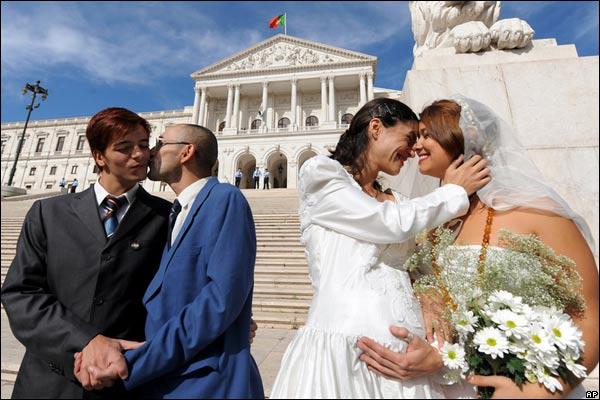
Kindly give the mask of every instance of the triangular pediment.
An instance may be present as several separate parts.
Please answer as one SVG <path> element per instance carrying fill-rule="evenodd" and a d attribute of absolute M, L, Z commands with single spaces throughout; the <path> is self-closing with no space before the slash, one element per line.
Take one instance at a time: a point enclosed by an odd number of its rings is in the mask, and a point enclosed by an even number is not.
<path fill-rule="evenodd" d="M 232 56 L 193 73 L 191 77 L 196 78 L 204 76 L 225 75 L 234 73 L 285 69 L 304 68 L 308 66 L 326 66 L 336 64 L 375 63 L 377 59 L 376 57 L 290 36 L 279 34 Z"/>

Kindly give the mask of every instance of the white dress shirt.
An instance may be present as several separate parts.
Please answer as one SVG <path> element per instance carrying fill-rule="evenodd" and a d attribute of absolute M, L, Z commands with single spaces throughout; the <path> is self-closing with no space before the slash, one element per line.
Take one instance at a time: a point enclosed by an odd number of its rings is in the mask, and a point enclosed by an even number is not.
<path fill-rule="evenodd" d="M 202 189 L 207 182 L 209 178 L 202 178 L 187 187 L 181 192 L 177 198 L 181 206 L 181 210 L 176 219 L 174 224 L 173 229 L 171 236 L 171 246 L 174 243 L 183 225 L 191 207 L 194 201 L 198 194 Z"/>
<path fill-rule="evenodd" d="M 100 181 L 94 184 L 94 190 L 98 207 L 99 212 L 102 222 L 108 212 L 104 207 L 100 206 L 108 194 L 117 198 L 123 195 L 118 196 L 110 193 L 102 186 Z M 127 203 L 120 207 L 117 212 L 116 216 L 119 224 L 135 199 L 135 196 L 140 185 L 136 183 L 131 189 L 124 193 L 127 199 Z"/>

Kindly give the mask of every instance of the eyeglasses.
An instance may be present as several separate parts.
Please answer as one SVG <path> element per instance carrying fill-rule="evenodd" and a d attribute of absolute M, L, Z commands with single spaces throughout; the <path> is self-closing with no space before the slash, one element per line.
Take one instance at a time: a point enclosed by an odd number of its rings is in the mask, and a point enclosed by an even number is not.
<path fill-rule="evenodd" d="M 165 145 L 174 144 L 183 144 L 188 145 L 192 143 L 179 141 L 171 142 L 165 141 L 164 139 L 160 138 L 158 138 L 156 142 L 155 149 L 158 150 L 163 146 Z"/>

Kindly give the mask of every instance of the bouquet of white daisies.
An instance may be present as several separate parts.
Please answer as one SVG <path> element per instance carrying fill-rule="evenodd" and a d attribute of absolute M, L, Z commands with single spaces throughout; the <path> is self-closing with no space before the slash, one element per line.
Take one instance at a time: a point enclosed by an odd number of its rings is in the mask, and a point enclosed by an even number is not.
<path fill-rule="evenodd" d="M 443 293 L 445 317 L 455 331 L 455 343 L 445 342 L 441 350 L 448 380 L 458 380 L 471 374 L 482 375 L 499 375 L 508 377 L 520 385 L 526 382 L 539 382 L 552 392 L 562 389 L 558 376 L 569 382 L 586 376 L 586 368 L 577 363 L 582 353 L 584 345 L 581 332 L 572 321 L 570 315 L 578 315 L 586 307 L 578 289 L 582 283 L 573 261 L 563 256 L 558 256 L 533 235 L 517 235 L 505 230 L 501 232 L 501 244 L 507 251 L 488 252 L 484 262 L 475 273 L 473 266 L 473 254 L 461 250 L 460 246 L 447 246 L 453 242 L 452 232 L 438 227 L 436 239 L 425 242 L 407 263 L 407 267 L 414 270 L 435 260 L 433 272 L 424 275 L 415 282 L 415 291 L 422 294 Z M 486 388 L 479 388 L 482 397 L 490 397 L 492 392 Z"/>

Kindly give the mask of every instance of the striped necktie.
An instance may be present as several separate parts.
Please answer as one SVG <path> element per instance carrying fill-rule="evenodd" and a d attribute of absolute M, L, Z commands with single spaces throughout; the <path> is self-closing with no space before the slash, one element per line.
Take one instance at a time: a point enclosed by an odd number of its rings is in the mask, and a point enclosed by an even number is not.
<path fill-rule="evenodd" d="M 176 198 L 170 210 L 169 217 L 169 222 L 168 239 L 167 244 L 169 249 L 171 247 L 172 235 L 172 233 L 176 219 L 182 208 L 181 205 L 177 199 Z"/>
<path fill-rule="evenodd" d="M 113 235 L 117 228 L 118 224 L 117 213 L 120 207 L 121 207 L 127 203 L 127 197 L 123 195 L 118 197 L 107 195 L 101 205 L 107 212 L 103 220 L 103 225 L 108 239 Z"/>

